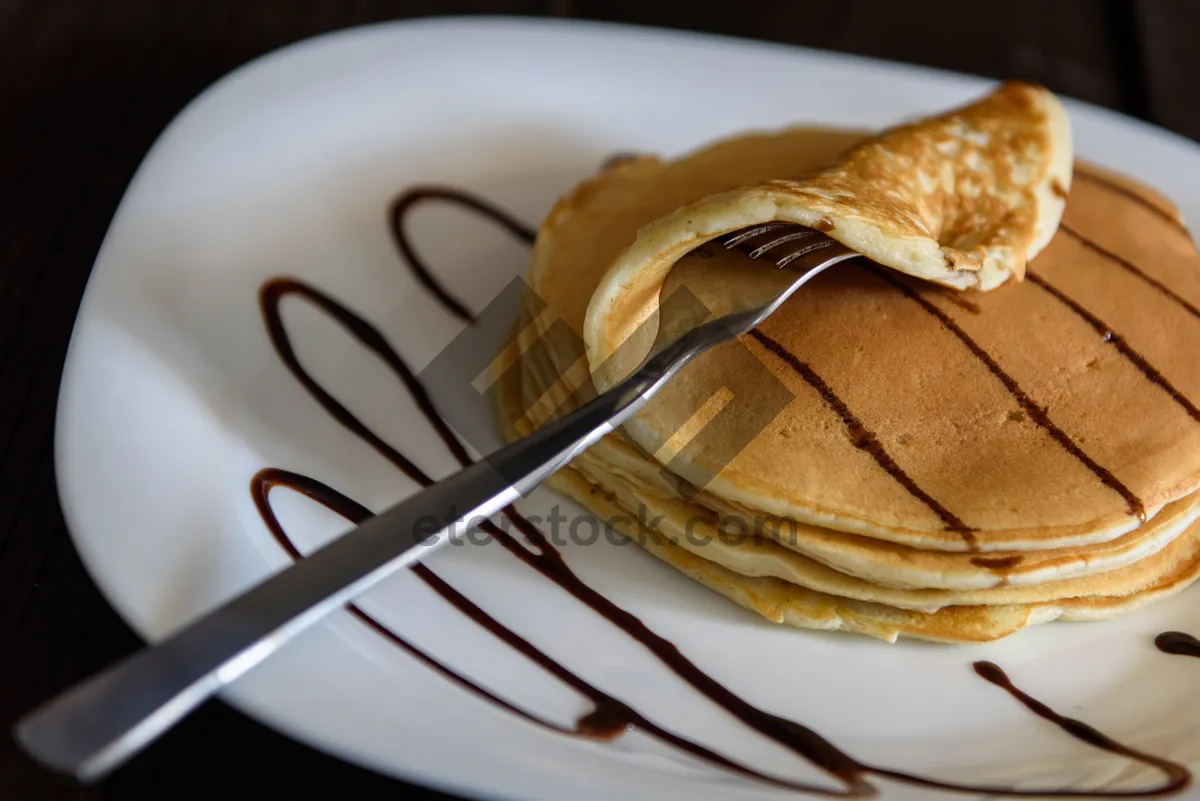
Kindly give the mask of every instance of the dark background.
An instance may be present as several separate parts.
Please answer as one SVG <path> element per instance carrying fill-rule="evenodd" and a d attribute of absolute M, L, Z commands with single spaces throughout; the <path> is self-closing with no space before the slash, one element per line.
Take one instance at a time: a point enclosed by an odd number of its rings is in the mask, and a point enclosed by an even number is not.
<path fill-rule="evenodd" d="M 1035 79 L 1058 93 L 1102 104 L 1200 140 L 1200 3 L 1193 0 L 837 0 L 826 2 L 749 0 L 717 4 L 663 0 L 36 0 L 0 0 L 0 801 L 67 799 L 107 801 L 325 797 L 442 799 L 446 797 L 383 778 L 302 747 L 217 703 L 210 704 L 100 786 L 83 788 L 38 768 L 20 756 L 7 734 L 14 720 L 37 703 L 134 649 L 140 642 L 106 605 L 75 556 L 60 515 L 53 476 L 52 431 L 58 380 L 77 306 L 99 244 L 128 180 L 160 130 L 199 91 L 231 69 L 274 48 L 332 29 L 403 17 L 461 13 L 563 16 L 692 28 L 914 62 L 993 77 Z"/>

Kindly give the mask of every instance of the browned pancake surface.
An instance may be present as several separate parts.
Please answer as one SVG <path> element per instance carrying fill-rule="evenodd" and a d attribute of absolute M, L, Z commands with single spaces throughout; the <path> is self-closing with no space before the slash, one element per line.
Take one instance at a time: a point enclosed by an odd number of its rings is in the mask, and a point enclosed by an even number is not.
<path fill-rule="evenodd" d="M 1029 277 L 986 293 L 956 294 L 868 264 L 847 264 L 815 280 L 743 343 L 706 354 L 662 392 L 665 405 L 676 404 L 672 419 L 682 419 L 723 387 L 747 391 L 746 352 L 765 363 L 796 395 L 789 407 L 723 471 L 710 490 L 729 502 L 920 548 L 1001 550 L 1064 547 L 1118 537 L 1167 503 L 1193 491 L 1200 476 L 1200 430 L 1193 399 L 1200 395 L 1200 352 L 1192 346 L 1200 332 L 1200 262 L 1170 203 L 1150 189 L 1081 164 L 1067 204 L 1063 229 L 1029 267 Z M 563 199 L 541 228 L 530 279 L 555 316 L 578 328 L 589 297 L 612 259 L 643 226 L 671 209 L 711 192 L 825 165 L 857 138 L 854 133 L 795 131 L 730 140 L 675 163 L 644 158 L 612 168 Z"/>

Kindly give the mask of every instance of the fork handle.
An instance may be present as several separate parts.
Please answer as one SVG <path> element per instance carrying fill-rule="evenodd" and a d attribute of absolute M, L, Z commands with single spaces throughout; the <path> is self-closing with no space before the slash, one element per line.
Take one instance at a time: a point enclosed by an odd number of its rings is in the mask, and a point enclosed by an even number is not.
<path fill-rule="evenodd" d="M 144 648 L 54 699 L 20 720 L 14 736 L 31 756 L 44 765 L 87 782 L 103 778 L 224 687 L 233 682 L 316 621 L 394 573 L 470 530 L 470 523 L 497 513 L 637 412 L 699 349 L 695 330 L 646 362 L 633 376 L 574 411 L 397 504 L 159 642 Z"/>

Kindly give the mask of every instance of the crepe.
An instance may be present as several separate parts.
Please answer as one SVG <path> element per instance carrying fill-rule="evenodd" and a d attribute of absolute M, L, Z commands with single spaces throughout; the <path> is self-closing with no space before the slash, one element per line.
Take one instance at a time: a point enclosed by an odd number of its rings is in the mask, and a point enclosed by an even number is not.
<path fill-rule="evenodd" d="M 866 260 L 837 267 L 808 285 L 752 335 L 703 355 L 672 381 L 624 432 L 609 434 L 550 481 L 605 521 L 644 507 L 664 516 L 658 525 L 627 532 L 636 542 L 683 573 L 770 619 L 802 627 L 949 641 L 987 641 L 1051 619 L 1103 619 L 1130 611 L 1187 585 L 1196 576 L 1200 414 L 1188 399 L 1200 395 L 1200 358 L 1189 345 L 1200 332 L 1200 260 L 1175 208 L 1156 191 L 1090 164 L 1063 170 L 1056 102 L 1030 87 L 1007 87 L 962 111 L 897 129 L 909 138 L 964 117 L 993 130 L 1041 130 L 1043 146 L 1007 234 L 970 237 L 970 224 L 936 247 L 960 252 L 953 271 L 976 274 L 984 291 L 958 292 L 915 277 L 921 269 Z M 598 348 L 597 331 L 635 327 L 619 275 L 696 259 L 697 290 L 734 291 L 741 266 L 733 254 L 684 254 L 658 236 L 696 209 L 722 209 L 720 231 L 741 227 L 743 200 L 796 176 L 796 186 L 867 174 L 862 154 L 900 134 L 799 128 L 734 137 L 671 162 L 644 155 L 614 163 L 561 198 L 538 231 L 528 276 L 532 294 L 508 354 L 501 391 L 504 423 L 511 438 L 526 434 L 614 381 L 597 369 L 620 336 Z M 679 453 L 704 466 L 703 436 L 673 450 L 663 448 L 685 421 L 703 434 L 708 422 L 693 419 L 712 398 L 731 396 L 753 411 L 765 372 L 790 392 L 788 404 L 699 490 L 680 494 Z M 753 521 L 756 534 L 727 545 L 717 536 L 690 543 L 680 528 L 707 518 Z M 546 347 L 551 332 L 577 332 L 567 346 Z M 889 173 L 893 187 L 921 186 L 921 180 Z M 971 216 L 961 191 L 954 214 Z M 1011 281 L 986 279 L 998 269 Z"/>
<path fill-rule="evenodd" d="M 584 331 L 594 369 L 628 336 L 629 328 L 650 316 L 666 275 L 680 257 L 722 234 L 780 220 L 815 228 L 879 264 L 950 287 L 991 289 L 1013 276 L 1022 277 L 1026 263 L 1044 248 L 1056 231 L 1071 184 L 1073 152 L 1068 118 L 1057 98 L 1040 87 L 1015 82 L 962 109 L 895 128 L 854 145 L 831 166 L 801 181 L 782 177 L 721 192 L 681 206 L 647 225 L 617 258 L 592 297 Z"/>

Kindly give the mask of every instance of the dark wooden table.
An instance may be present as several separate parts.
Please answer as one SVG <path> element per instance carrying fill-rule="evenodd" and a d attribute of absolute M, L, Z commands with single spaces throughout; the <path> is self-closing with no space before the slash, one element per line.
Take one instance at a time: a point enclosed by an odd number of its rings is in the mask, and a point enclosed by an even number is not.
<path fill-rule="evenodd" d="M 953 0 L 839 0 L 833 3 L 749 0 L 698 10 L 699 3 L 644 0 L 0 0 L 0 373 L 0 735 L 0 800 L 84 799 L 108 801 L 319 797 L 334 792 L 353 798 L 446 798 L 436 793 L 391 781 L 307 749 L 213 702 L 104 783 L 87 789 L 41 770 L 21 756 L 7 735 L 13 721 L 38 702 L 138 647 L 139 642 L 99 595 L 70 545 L 58 505 L 53 474 L 52 435 L 59 376 L 73 321 L 96 251 L 124 188 L 147 148 L 171 117 L 202 89 L 227 71 L 269 50 L 331 29 L 408 16 L 473 13 L 571 16 L 700 29 L 904 60 L 1000 78 L 1017 77 L 1039 81 L 1060 93 L 1106 105 L 1200 140 L 1200 4 L 1191 0 L 1005 0 L 969 3 Z"/>

